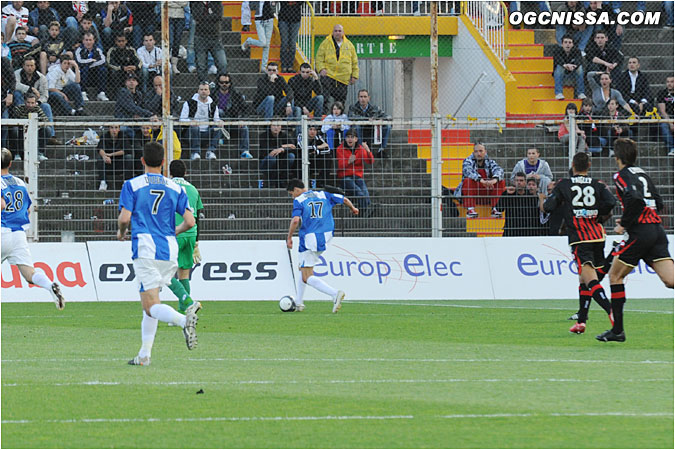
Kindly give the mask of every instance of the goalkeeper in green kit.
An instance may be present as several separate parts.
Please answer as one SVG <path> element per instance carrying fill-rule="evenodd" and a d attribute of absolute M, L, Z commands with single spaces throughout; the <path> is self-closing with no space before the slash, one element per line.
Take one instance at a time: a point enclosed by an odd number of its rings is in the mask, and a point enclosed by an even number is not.
<path fill-rule="evenodd" d="M 199 220 L 200 210 L 204 209 L 200 195 L 198 191 L 191 183 L 184 179 L 186 171 L 186 167 L 183 161 L 179 160 L 175 160 L 170 163 L 169 170 L 170 176 L 177 184 L 184 188 L 188 197 L 189 205 L 193 211 L 196 223 L 193 227 L 177 236 L 177 240 L 179 249 L 178 254 L 178 268 L 177 272 L 178 278 L 172 278 L 169 288 L 175 294 L 179 301 L 178 307 L 178 311 L 184 314 L 185 310 L 194 302 L 190 296 L 190 272 L 194 264 L 198 264 L 201 260 L 201 256 L 198 245 L 199 237 Z M 183 222 L 183 218 L 176 213 L 176 226 Z"/>

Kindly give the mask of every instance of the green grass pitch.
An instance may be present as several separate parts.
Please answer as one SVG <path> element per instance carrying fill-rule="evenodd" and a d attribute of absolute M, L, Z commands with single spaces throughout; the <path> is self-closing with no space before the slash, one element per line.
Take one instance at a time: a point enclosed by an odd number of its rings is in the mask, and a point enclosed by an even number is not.
<path fill-rule="evenodd" d="M 576 310 L 577 301 L 548 301 L 346 302 L 338 315 L 330 314 L 331 303 L 310 301 L 304 313 L 281 313 L 275 302 L 205 302 L 198 326 L 199 345 L 193 352 L 187 351 L 181 331 L 160 323 L 149 368 L 126 365 L 140 348 L 140 303 L 70 303 L 62 313 L 49 304 L 2 304 L 2 448 L 198 448 L 443 448 L 452 447 L 491 448 L 673 448 L 673 300 L 629 300 L 626 306 L 626 343 L 598 343 L 593 337 L 608 328 L 608 318 L 593 304 L 586 335 L 570 335 L 568 316 Z"/>

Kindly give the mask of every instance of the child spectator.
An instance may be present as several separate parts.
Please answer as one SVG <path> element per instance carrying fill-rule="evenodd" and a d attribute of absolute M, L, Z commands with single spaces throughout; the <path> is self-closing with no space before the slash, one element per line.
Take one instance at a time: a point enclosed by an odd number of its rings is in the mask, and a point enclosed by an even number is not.
<path fill-rule="evenodd" d="M 137 55 L 136 50 L 127 46 L 127 37 L 123 34 L 118 34 L 115 39 L 115 46 L 109 49 L 106 56 L 109 72 L 110 88 L 115 98 L 118 90 L 123 86 L 124 81 L 130 73 L 139 76 L 141 70 L 142 64 Z M 145 86 L 141 86 L 141 91 L 145 92 Z"/>
<path fill-rule="evenodd" d="M 332 113 L 328 115 L 324 118 L 321 130 L 326 137 L 326 141 L 328 144 L 331 151 L 335 151 L 338 146 L 342 144 L 343 139 L 343 135 L 350 127 L 349 125 L 342 123 L 349 120 L 348 116 L 344 113 L 344 105 L 338 101 L 333 104 L 331 109 Z"/>
<path fill-rule="evenodd" d="M 554 70 L 553 74 L 555 87 L 555 99 L 560 100 L 565 98 L 563 91 L 563 84 L 566 79 L 573 79 L 575 82 L 575 98 L 584 99 L 585 95 L 583 63 L 583 58 L 579 49 L 574 47 L 573 39 L 571 35 L 567 35 L 562 38 L 562 44 L 555 49 L 553 59 Z"/>
<path fill-rule="evenodd" d="M 566 108 L 565 116 L 559 127 L 558 134 L 558 139 L 567 150 L 569 144 L 570 134 L 569 116 L 572 115 L 576 116 L 578 113 L 577 105 L 573 103 L 569 103 Z M 585 152 L 586 150 L 585 134 L 575 122 L 576 133 L 577 137 L 576 142 L 576 153 L 581 152 Z"/>
<path fill-rule="evenodd" d="M 318 132 L 318 126 L 311 124 L 308 128 L 308 148 L 310 164 L 310 178 L 315 179 L 318 186 L 324 186 L 327 184 L 333 184 L 333 180 L 330 180 L 330 174 L 333 168 L 333 156 L 331 150 L 325 140 Z M 302 135 L 298 135 L 298 148 L 302 147 Z"/>
<path fill-rule="evenodd" d="M 607 137 L 603 133 L 604 127 L 595 123 L 593 116 L 593 101 L 589 98 L 587 98 L 582 101 L 581 112 L 577 117 L 581 120 L 591 122 L 585 123 L 580 123 L 578 126 L 585 137 L 585 142 L 588 149 L 591 153 L 598 153 L 602 152 L 603 147 L 607 146 Z"/>
<path fill-rule="evenodd" d="M 81 86 L 83 89 L 83 99 L 88 102 L 88 96 L 84 88 L 95 86 L 97 89 L 97 100 L 102 101 L 108 101 L 105 91 L 107 85 L 108 77 L 105 56 L 100 48 L 95 46 L 95 39 L 93 33 L 88 32 L 84 35 L 82 45 L 76 51 L 76 60 L 80 66 L 81 76 Z"/>
<path fill-rule="evenodd" d="M 609 155 L 610 157 L 614 155 L 613 146 L 615 140 L 619 138 L 628 138 L 632 137 L 632 132 L 628 124 L 624 123 L 617 123 L 613 121 L 624 119 L 627 117 L 624 112 L 619 109 L 617 101 L 614 99 L 610 99 L 605 109 L 602 114 L 603 118 L 612 120 L 612 123 L 607 126 L 606 130 L 606 134 L 608 138 L 609 150 Z"/>
<path fill-rule="evenodd" d="M 60 32 L 60 24 L 57 22 L 52 22 L 49 26 L 47 36 L 45 40 L 41 41 L 40 64 L 40 71 L 44 74 L 48 73 L 49 69 L 53 66 L 59 64 L 59 59 L 66 49 L 64 40 Z M 73 55 L 69 51 L 65 53 L 72 57 Z"/>
<path fill-rule="evenodd" d="M 351 128 L 346 133 L 344 142 L 336 149 L 337 169 L 337 177 L 340 182 L 342 187 L 349 198 L 354 198 L 362 214 L 369 218 L 373 212 L 368 210 L 371 203 L 368 190 L 364 178 L 364 166 L 373 164 L 374 158 L 370 150 L 359 143 L 357 133 L 355 129 Z"/>
<path fill-rule="evenodd" d="M 17 27 L 15 34 L 15 40 L 10 41 L 8 44 L 10 52 L 12 56 L 12 63 L 15 69 L 17 69 L 21 67 L 23 63 L 23 59 L 27 56 L 35 56 L 40 52 L 39 41 L 37 38 L 31 36 L 27 36 L 26 28 L 22 27 Z"/>

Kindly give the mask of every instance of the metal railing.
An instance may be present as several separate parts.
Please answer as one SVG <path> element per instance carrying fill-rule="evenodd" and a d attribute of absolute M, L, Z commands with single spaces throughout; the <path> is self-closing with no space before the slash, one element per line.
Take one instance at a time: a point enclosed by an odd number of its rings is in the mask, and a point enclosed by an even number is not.
<path fill-rule="evenodd" d="M 302 9 L 301 23 L 299 32 L 297 45 L 298 51 L 305 62 L 309 63 L 311 66 L 314 56 L 314 42 L 315 34 L 313 22 L 314 16 L 315 14 L 311 2 L 306 1 Z"/>
<path fill-rule="evenodd" d="M 488 45 L 492 52 L 500 62 L 503 68 L 506 68 L 507 51 L 507 29 L 508 11 L 504 2 L 496 1 L 466 1 L 462 3 L 462 12 L 468 19 Z"/>
<path fill-rule="evenodd" d="M 378 16 L 382 16 L 429 15 L 431 1 L 394 1 L 390 0 L 382 1 L 347 1 L 331 0 L 329 1 L 313 1 L 316 15 L 342 16 L 347 15 Z M 439 14 L 446 15 L 460 15 L 460 1 L 438 1 L 439 7 Z"/>

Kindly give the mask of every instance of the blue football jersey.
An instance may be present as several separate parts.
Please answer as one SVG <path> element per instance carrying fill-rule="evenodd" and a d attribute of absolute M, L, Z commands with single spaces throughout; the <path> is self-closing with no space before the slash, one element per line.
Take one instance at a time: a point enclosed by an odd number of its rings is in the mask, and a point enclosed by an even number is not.
<path fill-rule="evenodd" d="M 25 184 L 23 180 L 12 175 L 3 175 L 1 180 L 2 192 L 2 196 L 6 204 L 6 208 L 2 211 L 1 220 L 2 231 L 16 231 L 25 230 L 30 227 L 29 216 L 29 209 L 32 203 Z"/>
<path fill-rule="evenodd" d="M 326 250 L 326 243 L 332 238 L 334 229 L 334 221 L 332 213 L 333 206 L 344 202 L 344 196 L 323 191 L 313 191 L 309 190 L 301 195 L 294 199 L 292 216 L 301 218 L 302 222 L 299 231 L 299 251 L 302 252 L 307 250 L 322 251 Z"/>
<path fill-rule="evenodd" d="M 124 208 L 132 212 L 131 221 L 132 247 L 132 259 L 142 258 L 177 261 L 178 247 L 175 235 L 175 213 L 182 215 L 190 208 L 187 195 L 181 186 L 163 175 L 147 173 L 129 180 L 124 183 L 120 196 L 119 209 Z"/>

